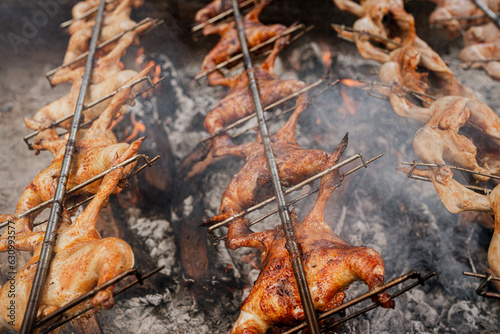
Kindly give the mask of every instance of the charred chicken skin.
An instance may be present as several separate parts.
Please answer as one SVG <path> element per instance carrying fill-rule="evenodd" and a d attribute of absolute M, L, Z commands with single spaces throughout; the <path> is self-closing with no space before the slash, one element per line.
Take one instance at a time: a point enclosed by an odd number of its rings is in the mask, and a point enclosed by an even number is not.
<path fill-rule="evenodd" d="M 439 165 L 445 165 L 445 161 L 465 168 L 484 173 L 489 173 L 487 166 L 480 167 L 476 159 L 477 149 L 472 140 L 458 133 L 463 126 L 470 124 L 476 130 L 488 136 L 494 143 L 500 144 L 500 118 L 486 105 L 478 100 L 454 96 L 444 97 L 437 100 L 428 108 L 421 108 L 409 105 L 408 102 L 393 96 L 391 102 L 396 113 L 403 117 L 408 117 L 424 121 L 428 118 L 425 126 L 417 131 L 414 140 L 414 150 L 421 160 L 426 163 L 435 163 Z M 451 178 L 451 173 L 447 167 L 441 167 L 437 174 L 437 180 L 444 183 Z M 486 177 L 474 175 L 480 181 L 485 181 Z"/>
<path fill-rule="evenodd" d="M 118 142 L 110 127 L 115 115 L 120 110 L 130 94 L 130 88 L 119 91 L 113 98 L 105 111 L 92 125 L 88 130 L 82 129 L 78 132 L 76 142 L 77 150 L 69 176 L 67 187 L 69 189 L 103 172 L 109 168 L 117 161 L 121 162 L 133 156 L 137 151 L 145 138 L 141 138 L 130 144 Z M 46 136 L 43 141 L 34 144 L 34 148 L 39 150 L 46 149 L 55 155 L 52 164 L 38 174 L 25 190 L 18 201 L 15 213 L 16 215 L 24 212 L 53 197 L 63 160 L 66 142 L 65 138 L 60 139 L 55 130 L 50 129 L 46 132 L 52 134 L 52 138 Z M 30 218 L 26 217 L 15 221 L 16 233 L 26 231 L 31 232 L 33 219 L 37 216 L 33 214 Z M 95 194 L 101 182 L 97 181 L 72 194 L 81 195 Z M 132 163 L 125 167 L 124 174 L 129 173 L 136 164 Z M 117 192 L 121 188 L 116 188 Z"/>
<path fill-rule="evenodd" d="M 271 180 L 263 147 L 259 136 L 255 142 L 225 148 L 221 153 L 239 156 L 245 159 L 246 163 L 238 173 L 234 176 L 226 190 L 224 191 L 218 215 L 206 221 L 203 225 L 210 225 L 224 220 L 248 208 L 273 195 Z M 282 185 L 287 187 L 292 186 L 330 167 L 328 160 L 331 155 L 325 151 L 304 149 L 300 146 L 295 138 L 295 130 L 298 118 L 307 105 L 306 95 L 301 95 L 297 101 L 297 105 L 294 112 L 280 130 L 271 137 L 272 145 L 275 156 Z M 345 137 L 340 147 L 347 144 L 347 137 Z"/>
<path fill-rule="evenodd" d="M 482 195 L 470 190 L 452 178 L 446 182 L 441 182 L 437 180 L 436 174 L 435 170 L 428 170 L 416 169 L 412 172 L 417 175 L 429 177 L 446 209 L 453 213 L 460 213 L 466 211 L 476 211 L 490 213 L 494 215 L 495 221 L 494 232 L 488 250 L 487 259 L 490 267 L 496 276 L 500 276 L 500 186 L 497 185 L 489 195 Z M 409 168 L 404 168 L 400 170 L 407 172 Z"/>
<path fill-rule="evenodd" d="M 219 83 L 223 82 L 232 88 L 232 92 L 220 101 L 207 115 L 204 122 L 204 127 L 209 134 L 214 135 L 218 135 L 214 138 L 213 147 L 214 155 L 217 156 L 225 154 L 220 150 L 233 145 L 228 134 L 223 131 L 224 127 L 250 114 L 255 111 L 253 99 L 248 84 L 248 77 L 244 73 L 235 82 L 233 79 L 219 80 Z M 264 63 L 255 70 L 255 76 L 258 84 L 262 106 L 265 107 L 287 96 L 300 90 L 306 86 L 304 82 L 292 79 L 286 80 L 281 80 L 274 74 L 273 67 L 277 56 L 283 44 L 276 44 L 273 50 Z"/>
<path fill-rule="evenodd" d="M 37 316 L 42 317 L 47 315 L 76 298 L 133 266 L 134 262 L 134 256 L 131 247 L 123 240 L 116 238 L 102 238 L 95 227 L 100 210 L 114 192 L 123 171 L 123 167 L 113 171 L 105 177 L 95 197 L 72 224 L 69 213 L 64 211 L 59 228 L 50 268 L 45 287 L 42 292 L 41 300 Z M 20 330 L 38 263 L 45 232 L 21 233 L 14 229 L 7 228 L 13 232 L 5 234 L 0 240 L 0 251 L 4 252 L 11 249 L 33 252 L 33 257 L 14 275 L 15 296 L 9 291 L 12 281 L 8 281 L 0 290 L 0 316 L 15 330 Z M 91 303 L 96 309 L 109 309 L 114 305 L 113 292 L 113 285 L 99 292 L 92 298 Z M 9 318 L 9 307 L 14 301 L 16 308 L 15 320 Z M 70 311 L 75 313 L 90 305 L 88 301 Z"/>
<path fill-rule="evenodd" d="M 231 1 L 229 0 L 214 0 L 207 5 L 196 13 L 195 18 L 195 23 L 199 24 L 203 23 L 212 18 L 232 8 Z M 246 0 L 238 0 L 238 4 L 243 2 Z"/>
<path fill-rule="evenodd" d="M 457 37 L 470 26 L 488 22 L 489 19 L 485 16 L 483 11 L 471 1 L 465 0 L 439 0 L 434 1 L 437 5 L 436 9 L 431 14 L 429 17 L 429 22 L 435 25 L 444 27 L 451 38 Z M 484 0 L 482 2 L 495 12 L 500 11 L 500 1 L 496 0 Z M 472 16 L 478 16 L 478 18 L 467 19 L 463 18 Z"/>
<path fill-rule="evenodd" d="M 202 72 L 208 72 L 213 70 L 218 64 L 230 59 L 236 53 L 241 52 L 241 48 L 236 27 L 234 22 L 215 25 L 206 25 L 203 30 L 203 35 L 220 34 L 220 39 L 216 46 L 210 51 L 204 59 L 202 65 Z M 285 26 L 277 24 L 269 25 L 265 25 L 260 22 L 258 18 L 263 9 L 272 1 L 269 0 L 262 0 L 257 7 L 245 15 L 243 22 L 248 47 L 250 48 L 264 42 L 273 37 L 282 33 L 286 30 Z M 220 78 L 223 75 L 218 71 L 214 71 L 208 75 L 209 84 L 213 86 L 212 80 Z M 281 38 L 286 40 L 286 37 Z"/>
<path fill-rule="evenodd" d="M 340 182 L 338 170 L 323 177 L 317 202 L 301 224 L 292 212 L 292 221 L 304 264 L 304 270 L 315 309 L 322 313 L 342 304 L 345 295 L 344 291 L 355 281 L 364 281 L 370 290 L 384 284 L 385 274 L 385 266 L 381 257 L 375 250 L 365 247 L 359 247 L 348 244 L 336 235 L 324 219 L 325 210 L 327 201 Z M 233 327 L 231 334 L 265 333 L 270 327 L 281 325 L 292 326 L 304 320 L 304 313 L 288 253 L 285 246 L 286 240 L 281 226 L 258 233 L 252 232 L 246 225 L 247 219 L 240 218 L 230 224 L 226 245 L 230 248 L 249 247 L 259 249 L 262 253 L 261 272 L 250 293 L 243 302 L 240 315 Z M 384 307 L 393 307 L 394 303 L 387 293 L 383 292 L 373 297 L 373 301 Z M 328 165 L 333 165 L 337 163 L 346 145 L 337 150 L 328 160 Z"/>

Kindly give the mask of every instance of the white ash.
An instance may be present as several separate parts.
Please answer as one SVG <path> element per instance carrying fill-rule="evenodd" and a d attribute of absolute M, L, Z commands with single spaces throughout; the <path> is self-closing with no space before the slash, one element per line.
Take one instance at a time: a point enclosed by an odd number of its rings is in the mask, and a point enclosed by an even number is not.
<path fill-rule="evenodd" d="M 169 221 L 162 219 L 152 220 L 145 218 L 137 218 L 131 217 L 128 223 L 131 230 L 143 240 L 151 257 L 157 262 L 157 266 L 161 266 L 164 265 L 165 267 L 161 272 L 169 276 L 172 275 L 173 268 L 176 263 L 176 249 L 174 239 L 174 232 Z"/>

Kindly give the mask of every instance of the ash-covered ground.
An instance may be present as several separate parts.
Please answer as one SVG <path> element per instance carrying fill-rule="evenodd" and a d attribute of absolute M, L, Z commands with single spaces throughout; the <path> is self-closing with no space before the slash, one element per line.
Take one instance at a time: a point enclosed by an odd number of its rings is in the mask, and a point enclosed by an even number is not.
<path fill-rule="evenodd" d="M 343 185 L 329 202 L 327 221 L 344 240 L 354 245 L 365 245 L 378 251 L 385 260 L 387 281 L 413 270 L 426 274 L 436 270 L 437 276 L 396 299 L 395 310 L 376 309 L 341 326 L 338 333 L 497 333 L 500 329 L 495 315 L 500 311 L 498 301 L 481 297 L 474 293 L 480 280 L 462 275 L 463 270 L 484 273 L 487 267 L 486 254 L 492 231 L 464 216 L 447 213 L 430 183 L 409 179 L 397 170 L 399 162 L 417 159 L 412 147 L 413 135 L 422 126 L 418 122 L 397 117 L 387 101 L 377 98 L 364 91 L 339 84 L 314 99 L 300 118 L 297 137 L 303 147 L 332 151 L 345 133 L 349 131 L 349 144 L 344 159 L 360 152 L 368 159 L 381 153 L 383 157 L 346 178 Z M 183 269 L 176 226 L 185 224 L 194 211 L 201 208 L 204 219 L 217 213 L 222 193 L 233 175 L 237 173 L 243 163 L 238 158 L 226 158 L 192 180 L 177 184 L 165 205 L 127 209 L 122 227 L 136 235 L 134 250 L 146 254 L 152 265 L 165 265 L 161 278 L 166 282 L 129 292 L 118 298 L 114 309 L 98 314 L 104 333 L 227 333 L 238 316 L 238 307 L 258 276 L 259 254 L 251 249 L 228 251 L 223 245 L 207 246 L 211 254 L 210 269 L 203 283 L 187 276 Z M 154 100 L 138 104 L 135 109 L 137 115 L 154 118 L 168 134 L 177 166 L 196 146 L 197 142 L 207 135 L 202 126 L 204 116 L 226 93 L 225 89 L 208 87 L 204 81 L 194 82 L 193 77 L 198 73 L 203 57 L 216 40 L 190 37 L 186 22 L 177 11 L 194 11 L 197 6 L 172 1 L 165 10 L 170 21 L 149 40 L 145 38 L 146 49 L 161 65 L 167 79 Z M 34 157 L 21 140 L 27 132 L 22 121 L 23 116 L 32 115 L 42 106 L 66 93 L 64 87 L 51 88 L 43 77 L 44 72 L 57 65 L 63 54 L 60 43 L 56 46 L 46 45 L 46 52 L 24 47 L 22 54 L 16 54 L 6 45 L 0 84 L 3 92 L 0 107 L 1 164 L 0 175 L 4 185 L 0 189 L 2 213 L 12 213 L 19 195 L 34 176 L 51 161 L 49 153 Z M 327 34 L 313 30 L 283 51 L 276 65 L 276 72 L 282 78 L 299 78 L 310 83 L 323 76 L 327 69 L 321 61 L 320 43 L 329 45 L 333 58 L 332 72 L 338 77 L 377 79 L 380 64 L 362 59 L 353 45 Z M 421 9 L 410 3 L 408 11 L 417 16 L 417 33 L 440 53 L 460 80 L 475 90 L 481 100 L 495 110 L 499 110 L 500 83 L 490 79 L 482 70 L 461 70 L 458 53 L 462 44 L 460 40 L 448 41 L 442 33 L 425 27 L 425 17 L 432 6 Z M 314 202 L 316 195 L 295 205 L 299 218 L 303 218 Z M 368 291 L 363 283 L 355 283 L 347 291 L 346 301 Z M 261 230 L 279 225 L 279 217 L 273 216 L 254 228 Z M 284 121 L 283 117 L 269 124 L 274 132 Z M 254 140 L 254 131 L 237 140 L 242 142 Z M 39 47 L 43 47 L 47 37 L 41 29 Z M 270 210 L 271 206 L 250 216 L 251 220 Z M 357 165 L 359 161 L 342 168 L 344 172 Z M 348 96 L 348 104 L 341 97 L 342 89 Z M 181 193 L 179 186 L 196 190 Z M 330 22 L 342 23 L 336 15 Z"/>

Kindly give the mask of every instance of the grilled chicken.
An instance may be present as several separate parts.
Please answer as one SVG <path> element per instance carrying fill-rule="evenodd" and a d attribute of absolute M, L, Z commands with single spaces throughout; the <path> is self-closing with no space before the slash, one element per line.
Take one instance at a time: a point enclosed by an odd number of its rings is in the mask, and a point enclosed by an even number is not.
<path fill-rule="evenodd" d="M 49 128 L 52 123 L 66 116 L 74 114 L 82 80 L 81 74 L 83 74 L 84 68 L 78 68 L 79 75 L 73 83 L 70 92 L 66 95 L 40 109 L 31 120 L 25 116 L 24 120 L 27 127 L 33 130 L 43 130 Z M 84 102 L 86 105 L 102 98 L 134 80 L 141 77 L 135 70 L 123 70 L 109 77 L 100 83 L 89 85 Z M 94 106 L 83 111 L 83 122 L 88 121 L 100 115 L 107 107 L 110 103 L 110 99 L 107 99 Z M 67 129 L 71 126 L 72 118 L 57 125 Z M 139 90 L 141 85 L 137 85 L 132 89 L 135 91 Z"/>
<path fill-rule="evenodd" d="M 104 17 L 99 38 L 97 43 L 99 44 L 108 40 L 123 32 L 127 31 L 138 24 L 130 18 L 132 0 L 122 0 L 114 10 Z M 95 22 L 89 22 L 71 35 L 66 53 L 63 60 L 63 64 L 69 64 L 82 54 L 89 50 L 89 45 L 92 35 Z M 85 65 L 85 59 L 72 64 L 69 68 L 64 68 L 55 73 L 56 78 L 67 73 L 69 69 L 74 69 Z M 133 35 L 133 42 L 137 41 L 140 34 L 151 26 L 151 23 L 147 23 L 131 31 Z M 118 43 L 114 42 L 100 49 L 100 53 L 108 54 L 112 50 Z"/>
<path fill-rule="evenodd" d="M 238 174 L 234 176 L 226 190 L 224 191 L 218 215 L 206 221 L 203 225 L 210 225 L 224 220 L 273 195 L 271 180 L 263 147 L 259 136 L 256 141 L 238 146 L 226 147 L 221 153 L 243 157 L 247 161 Z M 300 146 L 295 138 L 295 130 L 298 118 L 307 105 L 306 96 L 302 94 L 297 101 L 297 105 L 294 112 L 280 130 L 271 137 L 272 145 L 276 160 L 280 178 L 283 186 L 292 186 L 324 170 L 329 167 L 328 160 L 331 155 L 325 151 L 304 149 Z M 347 145 L 347 137 L 345 137 L 338 149 Z"/>
<path fill-rule="evenodd" d="M 489 20 L 481 9 L 475 5 L 473 1 L 463 0 L 433 0 L 437 5 L 436 9 L 431 14 L 429 17 L 429 22 L 435 25 L 444 27 L 451 38 L 457 37 L 470 26 L 488 22 Z M 482 2 L 495 12 L 500 11 L 500 1 L 496 0 L 484 0 Z M 472 17 L 477 17 L 475 18 L 463 18 L 466 17 Z"/>
<path fill-rule="evenodd" d="M 202 65 L 202 72 L 208 71 L 212 71 L 218 64 L 230 59 L 232 56 L 241 51 L 241 47 L 234 21 L 229 23 L 224 23 L 216 25 L 206 25 L 203 30 L 203 35 L 220 34 L 220 39 L 216 46 L 210 51 L 204 59 Z M 248 47 L 251 48 L 273 37 L 282 33 L 286 30 L 285 26 L 277 24 L 269 25 L 265 25 L 260 22 L 258 18 L 263 9 L 272 1 L 268 0 L 262 0 L 257 7 L 244 16 L 243 23 Z M 213 78 L 219 78 L 223 75 L 218 71 L 214 71 L 208 75 L 209 84 L 212 84 Z"/>
<path fill-rule="evenodd" d="M 473 90 L 461 84 L 444 62 L 437 54 L 426 52 L 422 53 L 416 48 L 412 46 L 406 46 L 395 50 L 390 53 L 390 61 L 382 65 L 380 72 L 381 81 L 388 84 L 406 87 L 417 92 L 438 97 L 451 96 L 449 95 L 477 98 Z M 421 96 L 430 103 L 432 99 Z"/>
<path fill-rule="evenodd" d="M 123 172 L 123 167 L 113 171 L 105 177 L 95 197 L 73 223 L 67 211 L 63 212 L 62 220 L 59 227 L 50 268 L 45 287 L 42 292 L 40 305 L 37 316 L 42 317 L 47 315 L 76 298 L 117 275 L 132 267 L 134 263 L 134 257 L 131 247 L 123 240 L 116 238 L 102 238 L 95 227 L 100 210 L 114 192 Z M 10 245 L 15 249 L 34 253 L 32 257 L 15 275 L 13 279 L 15 285 L 14 294 L 10 293 L 12 281 L 8 281 L 0 290 L 0 316 L 15 330 L 20 330 L 37 266 L 45 232 L 34 232 L 29 233 L 8 229 L 13 234 L 4 235 L 0 240 L 0 251 L 6 252 Z M 113 285 L 95 294 L 91 301 L 82 304 L 71 310 L 71 315 L 92 304 L 96 309 L 109 309 L 114 305 L 113 294 Z M 15 302 L 15 319 L 9 318 L 9 306 Z M 15 240 L 11 245 L 8 240 Z"/>
<path fill-rule="evenodd" d="M 359 247 L 348 244 L 339 237 L 324 220 L 324 215 L 327 201 L 341 181 L 337 170 L 324 177 L 321 182 L 320 191 L 316 203 L 303 222 L 299 223 L 296 215 L 292 213 L 292 222 L 302 256 L 305 274 L 315 309 L 322 313 L 342 304 L 345 295 L 344 291 L 355 281 L 364 281 L 370 290 L 384 284 L 385 266 L 381 257 L 375 250 L 365 247 Z M 291 261 L 285 245 L 286 240 L 281 226 L 258 233 L 252 232 L 246 225 L 247 219 L 240 218 L 230 224 L 226 245 L 230 248 L 249 247 L 259 249 L 262 253 L 261 272 L 250 293 L 243 302 L 240 315 L 233 327 L 231 334 L 248 333 L 265 333 L 269 328 L 279 325 L 292 326 L 304 320 L 304 312 L 291 265 Z M 393 307 L 394 303 L 387 293 L 383 292 L 373 297 L 373 301 L 384 307 Z M 337 163 L 345 146 L 331 155 L 327 163 L 331 166 Z"/>
<path fill-rule="evenodd" d="M 129 32 L 120 38 L 118 42 L 110 52 L 96 61 L 92 71 L 92 78 L 91 83 L 96 84 L 100 83 L 113 76 L 123 70 L 123 64 L 119 61 L 125 54 L 126 50 L 134 41 L 136 35 L 135 32 Z M 59 70 L 50 78 L 50 81 L 53 86 L 66 82 L 73 82 L 82 76 L 81 68 L 74 69 L 71 67 L 67 67 Z"/>
<path fill-rule="evenodd" d="M 130 88 L 122 90 L 115 95 L 106 109 L 88 130 L 82 129 L 78 132 L 76 142 L 77 149 L 69 175 L 67 190 L 103 172 L 112 166 L 114 161 L 123 161 L 133 156 L 139 148 L 144 138 L 140 138 L 131 144 L 118 142 L 110 127 L 112 121 L 130 95 Z M 38 174 L 25 190 L 18 201 L 15 213 L 16 215 L 24 212 L 53 197 L 63 160 L 66 143 L 66 138 L 60 139 L 54 129 L 48 129 L 43 140 L 34 144 L 34 148 L 39 150 L 46 149 L 54 153 L 54 159 L 48 167 Z M 16 221 L 16 232 L 31 231 L 36 214 Z M 101 181 L 96 181 L 71 195 L 87 195 L 96 193 Z M 125 167 L 124 174 L 129 173 L 136 163 L 131 163 Z M 47 136 L 52 133 L 52 137 Z M 121 188 L 116 188 L 117 192 Z"/>
<path fill-rule="evenodd" d="M 474 26 L 468 29 L 466 33 L 463 37 L 464 43 L 466 46 L 475 44 L 486 43 L 494 42 L 500 40 L 500 29 L 493 23 L 491 22 L 484 25 L 478 26 Z"/>
<path fill-rule="evenodd" d="M 500 277 L 500 186 L 496 186 L 489 195 L 482 195 L 468 189 L 464 186 L 453 179 L 451 179 L 444 183 L 437 180 L 436 171 L 432 169 L 424 170 L 416 169 L 412 172 L 414 174 L 430 178 L 441 200 L 447 209 L 453 213 L 460 213 L 466 211 L 476 211 L 494 214 L 495 222 L 494 232 L 489 247 L 487 257 L 489 265 L 495 275 Z M 408 172 L 408 168 L 402 168 L 401 171 Z"/>
<path fill-rule="evenodd" d="M 212 18 L 232 8 L 231 0 L 214 0 L 197 12 L 195 16 L 195 23 L 199 24 L 203 23 Z M 238 0 L 238 4 L 243 2 L 246 0 Z"/>
<path fill-rule="evenodd" d="M 354 23 L 353 28 L 358 31 L 371 33 L 371 35 L 360 33 L 352 33 L 335 29 L 340 33 L 346 37 L 353 39 L 359 51 L 363 58 L 375 60 L 381 63 L 387 63 L 390 59 L 385 50 L 393 50 L 403 45 L 413 45 L 417 37 L 415 30 L 414 18 L 404 10 L 402 2 L 397 0 L 369 0 L 363 3 L 363 11 L 364 15 Z M 375 42 L 383 47 L 375 46 L 373 42 Z M 372 35 L 380 36 L 382 38 L 376 38 Z"/>
<path fill-rule="evenodd" d="M 477 149 L 472 140 L 458 133 L 460 129 L 467 124 L 471 125 L 473 129 L 489 137 L 496 145 L 500 145 L 500 119 L 491 108 L 478 100 L 454 96 L 444 97 L 437 100 L 428 108 L 422 108 L 411 106 L 405 101 L 393 95 L 391 102 L 396 113 L 403 117 L 409 117 L 423 121 L 427 124 L 417 131 L 414 140 L 414 148 L 416 153 L 423 162 L 444 165 L 446 160 L 450 163 L 482 173 L 490 173 L 486 166 L 480 167 L 476 159 Z M 445 182 L 451 178 L 451 172 L 441 167 L 436 177 L 439 182 Z M 478 181 L 485 181 L 486 177 L 475 175 Z"/>
<path fill-rule="evenodd" d="M 231 79 L 218 80 L 219 84 L 224 83 L 232 88 L 232 92 L 220 101 L 207 115 L 204 122 L 204 127 L 209 134 L 213 135 L 217 135 L 214 139 L 213 151 L 216 156 L 224 154 L 219 151 L 225 147 L 233 145 L 227 133 L 223 132 L 224 127 L 250 114 L 255 111 L 254 103 L 248 83 L 248 77 L 244 73 L 235 81 Z M 264 63 L 255 70 L 255 77 L 258 84 L 262 106 L 265 107 L 289 95 L 298 91 L 306 86 L 304 82 L 292 79 L 286 80 L 281 80 L 274 74 L 273 67 L 277 56 L 283 44 L 276 44 L 273 50 Z"/>

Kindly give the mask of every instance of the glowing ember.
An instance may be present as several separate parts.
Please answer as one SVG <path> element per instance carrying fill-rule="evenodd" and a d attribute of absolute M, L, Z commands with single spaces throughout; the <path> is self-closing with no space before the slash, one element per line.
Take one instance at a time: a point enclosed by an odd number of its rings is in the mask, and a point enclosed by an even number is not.
<path fill-rule="evenodd" d="M 343 79 L 339 82 L 347 86 L 352 87 L 363 87 L 367 86 L 367 84 L 356 80 L 348 79 Z"/>
<path fill-rule="evenodd" d="M 321 40 L 320 39 L 319 44 L 320 49 L 322 56 L 322 60 L 325 65 L 327 68 L 331 68 L 332 64 L 332 56 L 328 45 L 325 41 Z"/>

